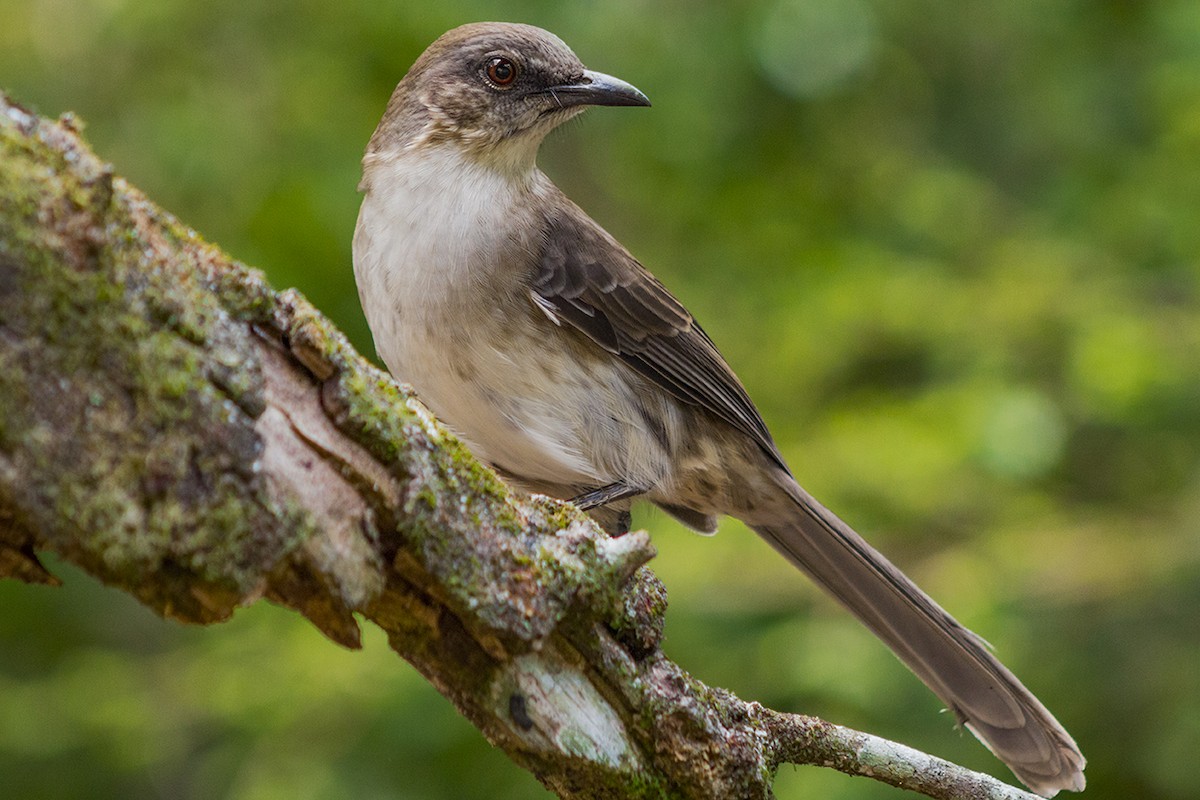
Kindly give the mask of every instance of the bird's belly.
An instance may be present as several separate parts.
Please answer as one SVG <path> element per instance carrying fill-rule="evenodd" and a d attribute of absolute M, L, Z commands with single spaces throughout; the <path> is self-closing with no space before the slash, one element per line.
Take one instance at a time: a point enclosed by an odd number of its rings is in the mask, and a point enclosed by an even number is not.
<path fill-rule="evenodd" d="M 452 363 L 448 358 L 446 371 L 423 376 L 417 392 L 428 400 L 435 413 L 463 438 L 477 456 L 511 474 L 542 482 L 587 485 L 607 482 L 602 469 L 582 452 L 578 420 L 569 401 L 562 396 L 562 387 L 547 387 L 519 373 L 514 365 L 477 353 Z"/>
<path fill-rule="evenodd" d="M 514 476 L 541 483 L 574 486 L 600 486 L 620 479 L 618 462 L 629 460 L 615 452 L 623 447 L 611 436 L 596 432 L 597 421 L 605 418 L 605 407 L 614 403 L 590 376 L 586 379 L 563 361 L 562 351 L 526 331 L 491 326 L 487 331 L 476 327 L 459 335 L 447 335 L 444 329 L 430 336 L 427 330 L 392 338 L 398 347 L 381 355 L 393 373 L 410 383 L 433 412 L 469 445 L 475 455 Z"/>

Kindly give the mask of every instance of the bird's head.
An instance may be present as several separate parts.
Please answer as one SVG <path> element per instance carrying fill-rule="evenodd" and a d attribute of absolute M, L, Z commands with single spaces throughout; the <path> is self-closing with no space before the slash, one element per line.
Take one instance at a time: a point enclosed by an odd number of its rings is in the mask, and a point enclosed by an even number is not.
<path fill-rule="evenodd" d="M 626 106 L 649 106 L 649 99 L 635 87 L 614 77 L 588 70 L 563 40 L 545 30 L 528 25 L 504 23 L 474 23 L 450 30 L 428 47 L 397 86 L 385 114 L 368 147 L 367 158 L 437 144 L 457 145 L 473 156 L 488 161 L 532 162 L 541 141 L 550 131 L 591 105 Z"/>

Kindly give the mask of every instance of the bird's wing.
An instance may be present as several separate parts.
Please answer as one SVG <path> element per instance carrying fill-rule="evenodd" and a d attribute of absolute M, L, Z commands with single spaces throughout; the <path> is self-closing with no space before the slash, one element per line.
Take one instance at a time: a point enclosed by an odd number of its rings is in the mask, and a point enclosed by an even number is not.
<path fill-rule="evenodd" d="M 538 270 L 530 287 L 534 301 L 556 321 L 567 322 L 683 402 L 703 408 L 753 438 L 775 462 L 787 469 L 758 410 L 711 340 L 677 299 L 612 237 L 578 209 L 572 206 L 548 219 Z"/>

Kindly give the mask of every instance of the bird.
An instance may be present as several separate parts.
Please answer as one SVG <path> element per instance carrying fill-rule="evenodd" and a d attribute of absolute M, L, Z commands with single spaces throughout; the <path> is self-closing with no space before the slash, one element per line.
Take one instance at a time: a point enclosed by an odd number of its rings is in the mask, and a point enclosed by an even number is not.
<path fill-rule="evenodd" d="M 645 94 L 624 80 L 588 69 L 557 35 L 526 24 L 485 22 L 455 27 L 430 44 L 399 82 L 363 155 L 362 201 L 353 240 L 353 268 L 362 307 L 379 357 L 472 451 L 518 489 L 573 501 L 613 535 L 628 531 L 633 499 L 648 500 L 696 531 L 713 533 L 721 516 L 736 516 L 843 605 L 884 642 L 1025 785 L 1045 796 L 1084 788 L 1084 757 L 1073 739 L 1041 702 L 993 654 L 985 641 L 953 618 L 876 549 L 799 485 L 744 387 L 695 318 L 629 251 L 554 185 L 535 163 L 539 148 L 548 133 L 592 106 L 650 106 Z"/>

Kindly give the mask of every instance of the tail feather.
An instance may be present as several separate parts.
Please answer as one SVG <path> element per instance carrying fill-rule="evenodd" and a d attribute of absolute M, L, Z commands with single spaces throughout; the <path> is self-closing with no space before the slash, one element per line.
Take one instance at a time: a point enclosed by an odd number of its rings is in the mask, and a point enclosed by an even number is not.
<path fill-rule="evenodd" d="M 963 723 L 1033 791 L 1050 798 L 1061 789 L 1080 791 L 1084 788 L 1084 759 L 1073 739 L 1033 694 L 992 655 L 986 642 L 956 621 L 866 541 L 787 477 L 783 485 L 793 502 L 773 519 L 752 526 L 763 538 L 839 600 L 894 651 L 899 658 L 941 698 Z"/>

